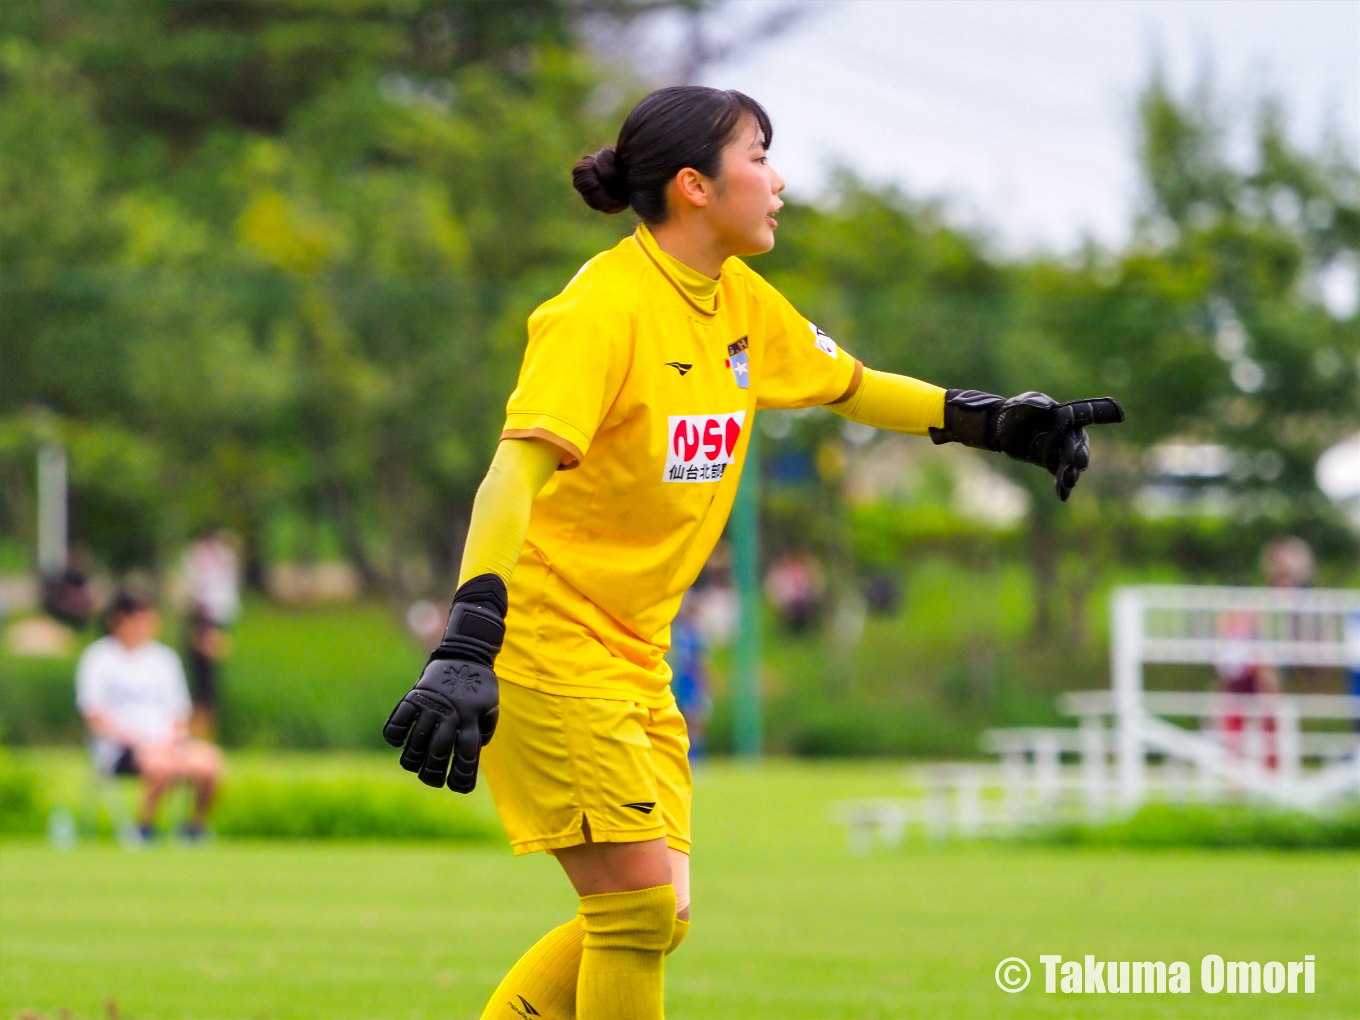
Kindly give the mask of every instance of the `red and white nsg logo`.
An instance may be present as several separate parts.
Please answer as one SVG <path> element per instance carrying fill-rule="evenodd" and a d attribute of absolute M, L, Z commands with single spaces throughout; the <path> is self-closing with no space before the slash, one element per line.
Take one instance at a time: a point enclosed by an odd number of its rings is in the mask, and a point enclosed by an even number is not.
<path fill-rule="evenodd" d="M 741 434 L 746 411 L 732 413 L 703 415 L 669 415 L 669 440 L 663 482 L 700 482 L 721 480 L 727 465 L 733 463 L 735 449 Z"/>

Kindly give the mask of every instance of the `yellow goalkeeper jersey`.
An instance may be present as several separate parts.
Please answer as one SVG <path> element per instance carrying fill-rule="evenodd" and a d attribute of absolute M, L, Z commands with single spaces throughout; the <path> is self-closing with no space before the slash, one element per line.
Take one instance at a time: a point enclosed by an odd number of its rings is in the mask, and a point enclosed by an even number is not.
<path fill-rule="evenodd" d="M 510 582 L 506 637 L 495 667 L 506 680 L 550 694 L 631 700 L 656 708 L 669 702 L 670 669 L 664 660 L 677 607 L 718 541 L 733 503 L 757 408 L 797 408 L 836 402 L 853 391 L 862 367 L 741 260 L 729 258 L 715 282 L 663 253 L 644 225 L 636 233 L 588 262 L 560 294 L 530 315 L 528 345 L 516 387 L 509 400 L 503 438 L 543 437 L 565 450 L 564 463 L 533 503 L 525 546 Z"/>

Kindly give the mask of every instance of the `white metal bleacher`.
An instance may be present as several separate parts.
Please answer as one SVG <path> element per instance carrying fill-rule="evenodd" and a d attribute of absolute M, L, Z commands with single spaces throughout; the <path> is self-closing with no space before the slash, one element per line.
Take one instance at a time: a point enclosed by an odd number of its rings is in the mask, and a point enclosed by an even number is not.
<path fill-rule="evenodd" d="M 842 804 L 836 811 L 857 846 L 898 841 L 912 824 L 935 834 L 979 835 L 1072 815 L 1089 818 L 1131 811 L 1151 797 L 1170 800 L 1248 798 L 1302 810 L 1318 810 L 1360 793 L 1360 697 L 1338 694 L 1227 694 L 1204 691 L 1146 691 L 1143 680 L 1144 665 L 1154 663 L 1360 670 L 1360 591 L 1155 585 L 1117 588 L 1111 603 L 1111 688 L 1069 693 L 1059 699 L 1059 710 L 1080 720 L 1076 728 L 1019 728 L 984 732 L 983 749 L 1000 757 L 1000 763 L 952 763 L 912 769 L 916 797 Z"/>

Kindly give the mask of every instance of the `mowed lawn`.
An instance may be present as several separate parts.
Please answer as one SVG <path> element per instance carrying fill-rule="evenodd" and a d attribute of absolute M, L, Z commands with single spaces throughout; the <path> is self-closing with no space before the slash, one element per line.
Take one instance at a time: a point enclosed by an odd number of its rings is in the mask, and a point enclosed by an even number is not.
<path fill-rule="evenodd" d="M 919 847 L 854 856 L 828 810 L 840 798 L 901 794 L 900 766 L 882 763 L 771 762 L 759 767 L 712 764 L 697 774 L 694 931 L 667 966 L 667 1014 L 673 1018 L 1194 1017 L 1355 1017 L 1360 1014 L 1360 855 L 1350 853 L 1110 851 L 988 846 Z M 426 844 L 309 845 L 221 843 L 195 851 L 166 847 L 135 853 L 102 846 L 59 852 L 37 843 L 0 843 L 0 1015 L 167 1017 L 475 1017 L 504 970 L 542 932 L 572 915 L 575 900 L 553 861 L 541 855 L 515 860 L 505 848 L 452 849 Z M 1045 995 L 1038 957 L 1046 952 L 1103 959 L 1189 961 L 1194 991 L 1187 995 Z M 1316 956 L 1317 990 L 1314 995 L 1210 995 L 1199 990 L 1199 960 L 1207 953 L 1261 962 Z M 992 972 L 1008 956 L 1024 957 L 1036 973 L 1030 987 L 1014 996 L 998 990 Z"/>

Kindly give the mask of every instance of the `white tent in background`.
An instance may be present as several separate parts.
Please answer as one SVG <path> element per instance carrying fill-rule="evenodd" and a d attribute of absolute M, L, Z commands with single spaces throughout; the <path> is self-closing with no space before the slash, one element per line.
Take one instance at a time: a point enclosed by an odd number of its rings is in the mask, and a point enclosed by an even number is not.
<path fill-rule="evenodd" d="M 1349 517 L 1356 527 L 1360 528 L 1360 433 L 1356 433 L 1328 449 L 1318 460 L 1315 471 L 1316 482 L 1323 493 L 1346 509 Z"/>

